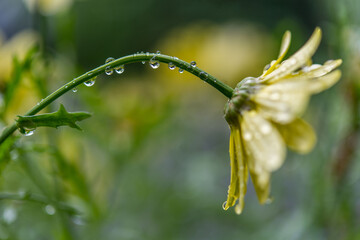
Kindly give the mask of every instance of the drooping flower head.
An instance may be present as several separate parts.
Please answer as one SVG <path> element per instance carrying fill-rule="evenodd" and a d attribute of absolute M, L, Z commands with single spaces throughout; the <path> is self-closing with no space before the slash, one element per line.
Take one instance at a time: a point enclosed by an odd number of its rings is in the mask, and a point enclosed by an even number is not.
<path fill-rule="evenodd" d="M 263 74 L 258 77 L 248 77 L 239 82 L 234 90 L 232 97 L 225 106 L 225 117 L 230 127 L 230 154 L 231 176 L 227 200 L 223 206 L 225 210 L 239 202 L 235 208 L 236 213 L 242 213 L 249 172 L 260 203 L 265 203 L 269 198 L 271 172 L 279 169 L 285 160 L 286 152 L 286 145 L 291 149 L 299 153 L 307 153 L 312 149 L 316 141 L 316 137 L 311 126 L 300 118 L 305 109 L 312 94 L 318 93 L 330 87 L 340 79 L 341 75 L 340 70 L 333 70 L 341 64 L 343 60 L 329 60 L 322 65 L 318 64 L 312 64 L 311 58 L 317 49 L 321 39 L 321 29 L 317 27 L 307 43 L 288 59 L 282 61 L 290 46 L 291 35 L 289 31 L 285 32 L 278 58 L 265 67 Z"/>

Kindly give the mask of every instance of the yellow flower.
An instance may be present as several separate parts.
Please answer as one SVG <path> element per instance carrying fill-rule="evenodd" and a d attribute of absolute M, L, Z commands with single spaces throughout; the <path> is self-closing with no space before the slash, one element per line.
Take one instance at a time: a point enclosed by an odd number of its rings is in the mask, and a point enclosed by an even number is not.
<path fill-rule="evenodd" d="M 25 4 L 32 13 L 36 8 L 44 15 L 49 16 L 54 15 L 58 13 L 63 12 L 69 9 L 73 1 L 71 0 L 23 0 Z"/>
<path fill-rule="evenodd" d="M 323 64 L 311 64 L 311 57 L 315 52 L 321 40 L 321 29 L 317 27 L 305 45 L 288 59 L 282 62 L 282 60 L 287 52 L 290 44 L 291 35 L 288 30 L 284 35 L 278 58 L 265 67 L 263 74 L 259 77 L 248 77 L 239 82 L 235 89 L 232 97 L 225 106 L 225 117 L 230 127 L 231 132 L 230 139 L 230 154 L 231 176 L 227 200 L 222 207 L 226 210 L 238 201 L 235 210 L 237 214 L 241 214 L 244 204 L 244 199 L 249 172 L 260 203 L 265 203 L 269 198 L 271 173 L 281 167 L 286 155 L 286 145 L 291 149 L 300 153 L 307 153 L 312 149 L 316 141 L 316 137 L 311 126 L 303 120 L 299 118 L 305 110 L 311 95 L 322 91 L 330 87 L 340 79 L 341 75 L 340 70 L 332 71 L 342 63 L 341 59 L 328 61 Z"/>

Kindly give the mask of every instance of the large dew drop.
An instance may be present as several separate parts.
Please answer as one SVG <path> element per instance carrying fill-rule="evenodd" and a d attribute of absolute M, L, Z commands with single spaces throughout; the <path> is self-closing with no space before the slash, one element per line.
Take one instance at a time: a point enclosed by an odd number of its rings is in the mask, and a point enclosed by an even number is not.
<path fill-rule="evenodd" d="M 179 69 L 179 73 L 183 73 L 184 71 L 184 69 L 180 68 Z"/>
<path fill-rule="evenodd" d="M 191 61 L 193 62 L 190 62 L 190 64 L 192 67 L 196 67 L 196 65 L 197 65 L 195 61 Z"/>
<path fill-rule="evenodd" d="M 153 69 L 157 69 L 160 65 L 159 61 L 155 60 L 155 57 L 154 57 L 150 59 L 149 64 Z"/>
<path fill-rule="evenodd" d="M 227 201 L 226 201 L 222 204 L 222 208 L 225 210 L 227 210 L 226 205 L 227 205 Z"/>
<path fill-rule="evenodd" d="M 124 65 L 119 65 L 121 66 L 118 66 L 114 68 L 116 73 L 118 74 L 122 74 L 124 71 Z"/>
<path fill-rule="evenodd" d="M 113 73 L 113 69 L 109 66 L 105 68 L 105 73 L 108 75 L 112 75 Z M 113 57 L 110 57 L 106 59 L 105 64 L 111 62 L 115 60 Z"/>
<path fill-rule="evenodd" d="M 34 134 L 35 130 L 36 129 L 31 129 L 19 128 L 19 132 L 23 135 L 26 136 L 30 136 Z"/>
<path fill-rule="evenodd" d="M 115 60 L 113 57 L 110 57 L 106 59 L 105 63 L 107 63 L 111 62 Z"/>
<path fill-rule="evenodd" d="M 72 92 L 76 93 L 78 91 L 77 88 L 73 88 L 72 91 Z"/>
<path fill-rule="evenodd" d="M 113 69 L 112 68 L 108 66 L 108 67 L 105 68 L 105 73 L 108 75 L 112 75 L 113 73 Z"/>
<path fill-rule="evenodd" d="M 88 87 L 90 87 L 94 85 L 95 83 L 96 77 L 93 78 L 89 80 L 84 82 L 84 85 Z"/>
<path fill-rule="evenodd" d="M 170 70 L 173 70 L 177 67 L 171 62 L 169 62 L 168 66 Z"/>

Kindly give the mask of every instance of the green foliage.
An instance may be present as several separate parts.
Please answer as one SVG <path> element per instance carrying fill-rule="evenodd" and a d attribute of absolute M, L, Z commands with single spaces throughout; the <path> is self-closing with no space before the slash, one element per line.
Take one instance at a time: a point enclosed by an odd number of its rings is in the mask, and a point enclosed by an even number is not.
<path fill-rule="evenodd" d="M 91 117 L 91 114 L 86 112 L 67 112 L 62 103 L 60 106 L 57 112 L 41 114 L 32 116 L 18 116 L 18 119 L 16 119 L 16 124 L 20 132 L 24 134 L 29 130 L 33 130 L 39 127 L 50 127 L 57 128 L 61 126 L 68 126 L 80 130 L 82 129 L 76 123 L 77 121 L 81 121 L 90 117 Z"/>
<path fill-rule="evenodd" d="M 29 51 L 23 59 L 12 54 L 12 74 L 7 80 L 0 74 L 0 130 L 14 121 L 18 113 L 17 123 L 2 132 L 9 134 L 0 141 L 0 239 L 62 239 L 173 239 L 206 240 L 225 239 L 356 239 L 360 238 L 359 192 L 359 132 L 358 128 L 359 94 L 354 92 L 359 89 L 357 55 L 345 55 L 354 51 L 347 39 L 358 40 L 359 15 L 350 23 L 351 14 L 345 14 L 360 8 L 350 6 L 358 1 L 346 0 L 346 4 L 339 0 L 303 1 L 294 4 L 281 0 L 275 5 L 270 1 L 262 0 L 257 5 L 236 1 L 226 1 L 221 4 L 213 0 L 205 2 L 189 1 L 172 7 L 163 0 L 132 2 L 110 0 L 100 1 L 74 1 L 71 10 L 54 15 L 43 15 L 36 10 L 17 17 L 5 32 L 17 32 L 11 27 L 22 21 L 27 24 L 31 18 L 40 39 L 40 47 Z M 305 119 L 311 123 L 319 137 L 313 152 L 305 157 L 290 153 L 282 169 L 272 176 L 272 191 L 274 200 L 271 205 L 259 206 L 254 189 L 249 185 L 246 199 L 247 207 L 240 217 L 221 209 L 229 179 L 228 148 L 228 128 L 220 113 L 225 99 L 200 81 L 198 85 L 192 74 L 170 71 L 164 63 L 156 70 L 141 64 L 127 64 L 124 74 L 108 76 L 104 74 L 104 65 L 77 78 L 72 78 L 102 64 L 108 56 L 121 56 L 141 50 L 168 53 L 188 61 L 197 60 L 197 65 L 232 86 L 241 79 L 250 62 L 252 71 L 261 72 L 263 65 L 253 64 L 255 58 L 267 62 L 272 55 L 265 49 L 246 44 L 255 37 L 254 23 L 262 33 L 260 43 L 271 48 L 274 55 L 277 48 L 270 40 L 278 40 L 285 29 L 292 30 L 294 36 L 293 51 L 303 43 L 316 25 L 320 25 L 325 34 L 315 62 L 331 58 L 344 58 L 342 69 L 344 77 L 334 88 L 311 99 Z M 94 117 L 81 123 L 82 132 L 58 126 L 67 126 L 79 129 L 77 118 L 65 109 L 59 117 L 54 100 L 59 96 L 68 109 L 78 109 L 94 113 Z M 6 2 L 24 7 L 22 1 L 5 0 L 0 12 L 4 19 L 14 11 L 8 11 Z M 40 127 L 44 128 L 29 137 L 20 136 L 16 131 L 20 128 L 24 131 Z M 91 79 L 98 76 L 94 87 L 85 87 L 82 83 Z M 6 55 L 0 40 L 0 69 Z M 64 87 L 49 99 L 45 97 L 65 83 Z M 242 56 L 234 47 L 234 42 L 245 49 Z M 239 35 L 244 37 L 232 42 L 227 40 Z M 226 47 L 232 48 L 234 54 L 227 54 Z M 122 62 L 114 62 L 108 64 L 115 67 Z M 40 4 L 56 1 L 35 1 Z M 73 87 L 78 88 L 76 93 L 70 92 Z M 35 106 L 31 113 L 26 112 L 30 107 Z M 35 115 L 42 110 L 49 113 Z M 35 94 L 25 98 L 28 92 Z"/>

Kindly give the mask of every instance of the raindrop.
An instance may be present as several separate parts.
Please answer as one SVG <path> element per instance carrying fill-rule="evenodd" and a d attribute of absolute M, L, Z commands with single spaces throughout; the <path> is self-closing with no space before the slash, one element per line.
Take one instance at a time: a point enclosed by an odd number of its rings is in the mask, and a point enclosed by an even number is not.
<path fill-rule="evenodd" d="M 143 61 L 142 60 L 142 64 L 145 64 L 147 62 Z"/>
<path fill-rule="evenodd" d="M 263 72 L 265 72 L 272 66 L 269 64 L 267 64 L 264 68 Z"/>
<path fill-rule="evenodd" d="M 65 86 L 65 88 L 68 88 L 68 86 Z"/>
<path fill-rule="evenodd" d="M 85 225 L 85 221 L 81 216 L 75 215 L 77 216 L 74 216 L 71 218 L 74 223 L 78 225 Z"/>
<path fill-rule="evenodd" d="M 146 52 L 146 56 L 149 56 L 149 52 Z"/>
<path fill-rule="evenodd" d="M 270 133 L 271 132 L 271 128 L 269 124 L 265 124 L 265 122 L 262 126 L 261 124 L 260 130 L 264 135 L 265 133 L 265 135 Z"/>
<path fill-rule="evenodd" d="M 173 70 L 177 67 L 171 62 L 169 62 L 168 66 L 170 70 Z"/>
<path fill-rule="evenodd" d="M 8 207 L 4 210 L 3 215 L 3 220 L 8 224 L 10 224 L 14 222 L 17 218 L 17 212 L 15 208 L 11 207 Z"/>
<path fill-rule="evenodd" d="M 111 62 L 115 60 L 113 57 L 110 57 L 106 59 L 105 64 Z"/>
<path fill-rule="evenodd" d="M 105 68 L 105 73 L 110 76 L 111 75 L 113 74 L 113 69 L 112 68 L 108 66 L 108 67 Z"/>
<path fill-rule="evenodd" d="M 84 85 L 88 87 L 90 87 L 94 85 L 95 83 L 96 78 L 95 77 L 89 80 L 84 82 Z"/>
<path fill-rule="evenodd" d="M 179 69 L 179 73 L 183 73 L 184 71 L 184 69 L 180 68 Z"/>
<path fill-rule="evenodd" d="M 73 88 L 72 91 L 72 92 L 76 93 L 77 92 L 77 88 Z"/>
<path fill-rule="evenodd" d="M 18 150 L 17 152 L 15 149 L 11 151 L 10 154 L 11 160 L 16 161 L 18 160 L 19 156 Z"/>
<path fill-rule="evenodd" d="M 154 57 L 149 61 L 149 65 L 154 69 L 157 69 L 160 65 L 160 63 L 154 59 L 156 58 Z"/>
<path fill-rule="evenodd" d="M 159 51 L 157 51 L 156 54 L 159 55 L 162 53 Z"/>
<path fill-rule="evenodd" d="M 196 67 L 196 63 L 197 62 L 193 61 L 191 63 L 190 61 L 190 65 L 193 67 Z"/>
<path fill-rule="evenodd" d="M 274 101 L 276 101 L 280 100 L 281 95 L 279 91 L 272 91 L 270 94 L 269 98 Z"/>
<path fill-rule="evenodd" d="M 248 132 L 244 132 L 243 138 L 245 139 L 243 140 L 250 141 L 252 138 L 252 134 Z"/>
<path fill-rule="evenodd" d="M 20 128 L 19 130 L 21 134 L 23 134 L 25 136 L 30 136 L 34 134 L 35 129 L 30 129 Z"/>
<path fill-rule="evenodd" d="M 118 74 L 122 74 L 124 71 L 124 65 L 119 65 L 121 66 L 118 66 L 114 68 L 116 73 Z"/>
<path fill-rule="evenodd" d="M 297 62 L 296 59 L 292 58 L 287 60 L 285 60 L 289 62 L 289 64 L 293 65 Z"/>
<path fill-rule="evenodd" d="M 320 68 L 322 65 L 318 64 L 314 64 L 310 66 L 304 66 L 302 69 L 303 72 L 309 72 L 316 69 Z M 325 63 L 324 66 L 326 63 L 325 61 Z"/>
<path fill-rule="evenodd" d="M 269 197 L 265 202 L 265 204 L 271 204 L 273 202 L 273 198 L 271 197 Z"/>
<path fill-rule="evenodd" d="M 22 189 L 21 188 L 18 192 L 19 197 L 23 199 L 25 199 L 28 195 L 29 197 L 29 194 L 26 190 Z"/>
<path fill-rule="evenodd" d="M 113 69 L 109 66 L 108 65 L 105 69 L 105 73 L 108 75 L 112 75 L 113 73 Z M 114 58 L 110 57 L 106 59 L 105 64 L 111 62 L 115 60 Z"/>
<path fill-rule="evenodd" d="M 47 214 L 50 215 L 54 215 L 56 212 L 56 208 L 55 210 L 54 206 L 50 205 L 46 205 L 44 209 Z"/>
<path fill-rule="evenodd" d="M 202 72 L 199 73 L 199 77 L 203 80 L 206 80 L 208 78 L 208 74 L 207 73 L 202 71 Z"/>
<path fill-rule="evenodd" d="M 226 206 L 227 202 L 226 200 L 222 205 L 222 208 L 225 210 L 227 210 Z"/>

